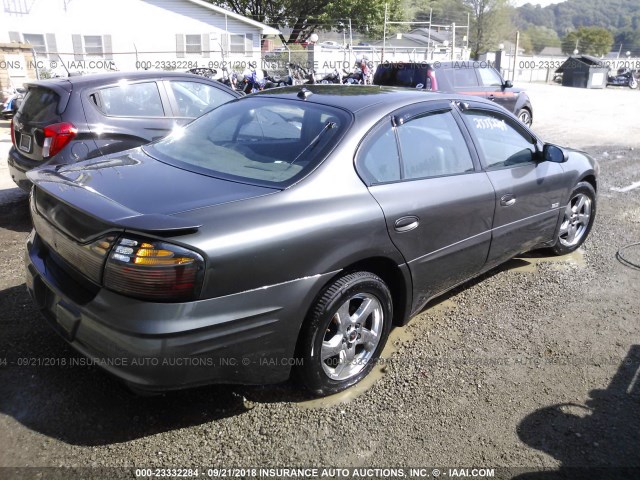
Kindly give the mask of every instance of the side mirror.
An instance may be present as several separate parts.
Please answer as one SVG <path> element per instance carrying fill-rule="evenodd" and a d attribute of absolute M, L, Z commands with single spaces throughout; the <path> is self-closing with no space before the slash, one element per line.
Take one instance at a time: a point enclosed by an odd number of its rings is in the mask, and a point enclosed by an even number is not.
<path fill-rule="evenodd" d="M 562 163 L 567 162 L 568 158 L 564 151 L 559 147 L 555 145 L 551 144 L 545 144 L 543 148 L 543 161 L 548 161 L 556 163 Z"/>
<path fill-rule="evenodd" d="M 503 84 L 503 88 L 511 88 L 513 87 L 513 83 L 509 80 L 506 80 Z"/>

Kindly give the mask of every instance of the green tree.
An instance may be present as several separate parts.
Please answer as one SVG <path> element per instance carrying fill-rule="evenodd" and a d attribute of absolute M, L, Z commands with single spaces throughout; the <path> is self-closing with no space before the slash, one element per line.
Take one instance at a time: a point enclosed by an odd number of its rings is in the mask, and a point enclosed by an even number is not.
<path fill-rule="evenodd" d="M 471 35 L 470 44 L 472 57 L 477 58 L 481 53 L 495 49 L 497 45 L 507 34 L 513 30 L 511 19 L 512 13 L 508 0 L 464 0 L 464 4 L 470 9 L 471 15 Z"/>
<path fill-rule="evenodd" d="M 328 30 L 336 26 L 338 22 L 352 18 L 352 30 L 371 35 L 380 35 L 383 29 L 385 4 L 388 3 L 388 13 L 389 19 L 402 19 L 402 11 L 399 0 L 268 0 L 206 0 L 209 2 L 277 28 L 290 27 L 292 31 L 287 41 L 291 43 L 307 39 L 314 31 L 319 29 Z"/>
<path fill-rule="evenodd" d="M 530 45 L 530 49 L 527 50 L 532 51 L 537 54 L 541 52 L 546 47 L 558 47 L 562 44 L 557 34 L 553 29 L 546 27 L 540 27 L 532 26 L 523 31 L 522 34 L 523 38 L 528 38 Z"/>
<path fill-rule="evenodd" d="M 409 18 L 419 21 L 428 21 L 431 13 L 433 23 L 440 24 L 449 24 L 453 22 L 460 24 L 466 24 L 467 18 L 467 13 L 471 10 L 465 5 L 464 0 L 408 0 L 406 5 Z"/>
<path fill-rule="evenodd" d="M 616 34 L 615 39 L 614 49 L 620 49 L 623 55 L 624 55 L 626 51 L 630 51 L 634 55 L 640 55 L 640 30 L 626 29 Z"/>
<path fill-rule="evenodd" d="M 613 43 L 613 36 L 610 31 L 600 27 L 581 27 L 576 30 L 569 32 L 564 38 L 561 45 L 563 53 L 570 54 L 576 49 L 583 54 L 602 56 L 611 51 Z"/>

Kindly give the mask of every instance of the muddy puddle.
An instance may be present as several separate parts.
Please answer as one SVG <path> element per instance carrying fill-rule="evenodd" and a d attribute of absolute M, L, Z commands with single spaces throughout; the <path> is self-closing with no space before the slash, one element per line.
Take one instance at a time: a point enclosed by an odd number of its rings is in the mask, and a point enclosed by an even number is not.
<path fill-rule="evenodd" d="M 341 404 L 349 403 L 369 390 L 386 374 L 386 368 L 383 362 L 379 362 L 367 376 L 357 384 L 350 388 L 340 393 L 325 397 L 297 402 L 296 406 L 307 409 L 326 408 Z M 436 313 L 457 307 L 457 305 L 453 300 L 448 299 L 436 304 L 412 318 L 408 325 L 401 327 L 394 327 L 391 332 L 381 355 L 381 359 L 388 359 L 399 350 L 397 346 L 404 342 L 413 340 L 414 338 L 408 327 L 417 321 L 426 321 L 424 317 L 425 313 Z"/>
<path fill-rule="evenodd" d="M 510 271 L 526 273 L 534 273 L 538 271 L 538 266 L 543 263 L 550 264 L 553 269 L 560 270 L 566 270 L 575 267 L 583 267 L 586 265 L 584 257 L 584 250 L 578 249 L 570 254 L 561 256 L 557 256 L 553 255 L 547 256 L 534 253 L 516 258 L 510 262 L 514 264 L 513 268 L 509 268 Z"/>

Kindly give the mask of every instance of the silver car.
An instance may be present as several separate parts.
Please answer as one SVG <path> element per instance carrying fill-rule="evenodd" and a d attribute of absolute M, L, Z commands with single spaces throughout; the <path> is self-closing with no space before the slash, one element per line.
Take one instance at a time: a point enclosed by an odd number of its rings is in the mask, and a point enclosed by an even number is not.
<path fill-rule="evenodd" d="M 315 86 L 275 89 L 229 102 L 155 143 L 73 165 L 35 170 L 27 175 L 34 184 L 31 201 L 34 229 L 27 242 L 27 285 L 45 318 L 75 348 L 136 389 L 154 391 L 211 383 L 265 384 L 286 381 L 293 372 L 314 395 L 328 395 L 354 385 L 369 373 L 382 351 L 392 326 L 404 324 L 433 298 L 523 252 L 545 247 L 560 255 L 576 250 L 586 239 L 595 218 L 598 165 L 587 154 L 546 144 L 509 112 L 485 99 L 380 87 Z"/>

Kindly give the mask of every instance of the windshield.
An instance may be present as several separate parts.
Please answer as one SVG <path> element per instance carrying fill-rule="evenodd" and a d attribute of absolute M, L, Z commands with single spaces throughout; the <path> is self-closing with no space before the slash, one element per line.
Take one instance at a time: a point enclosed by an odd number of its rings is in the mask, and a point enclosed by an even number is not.
<path fill-rule="evenodd" d="M 186 127 L 178 127 L 165 139 L 144 147 L 148 154 L 162 161 L 194 171 L 222 178 L 256 184 L 284 188 L 305 175 L 318 165 L 346 130 L 350 120 L 349 114 L 339 109 L 302 101 L 255 97 L 247 97 L 241 100 L 228 103 L 201 117 Z"/>

